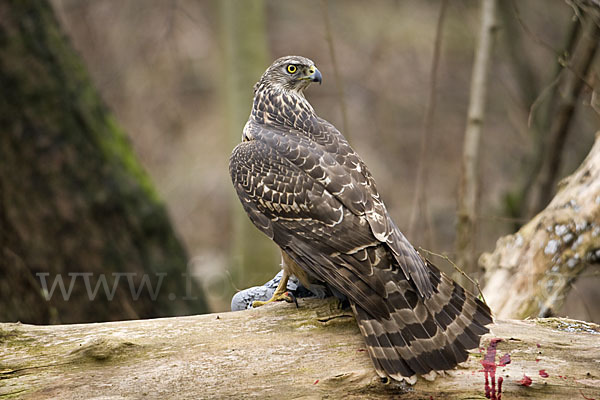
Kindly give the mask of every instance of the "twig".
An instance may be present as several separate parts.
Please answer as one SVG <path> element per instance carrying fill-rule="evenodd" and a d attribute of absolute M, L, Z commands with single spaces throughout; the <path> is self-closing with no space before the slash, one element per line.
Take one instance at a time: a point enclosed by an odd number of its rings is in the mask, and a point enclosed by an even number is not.
<path fill-rule="evenodd" d="M 529 28 L 524 22 L 522 18 L 516 3 L 514 0 L 511 2 L 515 16 L 519 24 L 526 33 L 530 36 L 532 40 L 553 53 L 560 59 L 561 52 L 557 50 L 551 45 L 543 40 L 533 32 Z"/>
<path fill-rule="evenodd" d="M 600 115 L 600 99 L 596 90 L 593 90 L 591 95 L 590 104 L 591 108 L 598 114 Z"/>
<path fill-rule="evenodd" d="M 327 0 L 322 0 L 321 5 L 325 28 L 326 40 L 327 41 L 334 73 L 342 115 L 343 134 L 349 142 L 350 140 L 350 133 L 348 124 L 347 111 L 345 100 L 344 91 L 335 54 L 335 48 L 334 48 L 332 32 L 328 8 Z"/>
<path fill-rule="evenodd" d="M 530 106 L 527 124 L 528 127 L 531 128 L 534 111 L 538 108 L 542 101 L 559 82 L 564 69 L 561 69 L 559 73 L 558 73 L 553 81 L 543 89 Z"/>
<path fill-rule="evenodd" d="M 586 76 L 590 70 L 598 48 L 598 38 L 600 38 L 600 28 L 593 22 L 592 18 L 586 16 L 582 22 L 582 30 L 569 63 L 569 72 L 564 77 L 562 88 L 562 95 L 559 99 L 553 112 L 552 123 L 547 134 L 547 146 L 545 150 L 545 157 L 533 190 L 533 201 L 530 205 L 530 214 L 536 213 L 547 205 L 550 200 L 555 189 L 555 185 L 562 161 L 564 145 L 569 134 L 578 103 L 584 84 L 589 85 L 582 77 Z"/>
<path fill-rule="evenodd" d="M 588 88 L 593 89 L 593 85 L 589 82 L 587 80 L 584 75 L 580 74 L 572 68 L 568 59 L 571 55 L 567 53 L 562 53 L 554 48 L 553 46 L 543 40 L 533 32 L 527 27 L 522 19 L 518 9 L 514 0 L 512 3 L 515 15 L 520 25 L 527 34 L 537 43 L 551 52 L 555 54 L 558 63 L 565 68 L 576 74 L 577 76 Z M 575 12 L 576 15 L 580 24 L 584 24 L 579 14 Z M 592 14 L 589 18 L 595 18 Z M 572 39 L 576 39 L 574 36 Z"/>
<path fill-rule="evenodd" d="M 556 80 L 559 84 L 549 85 L 532 102 L 528 117 L 528 124 L 532 137 L 534 145 L 533 153 L 528 156 L 524 163 L 525 174 L 519 181 L 514 191 L 507 196 L 515 198 L 515 204 L 511 206 L 510 214 L 528 218 L 534 216 L 529 214 L 532 208 L 530 205 L 532 201 L 534 185 L 542 168 L 546 154 L 547 140 L 547 134 L 554 118 L 553 111 L 560 96 L 559 86 L 564 78 L 563 74 L 568 65 L 567 61 L 574 52 L 577 40 L 580 35 L 581 25 L 578 21 L 572 21 L 569 25 L 564 44 L 561 50 L 561 56 L 557 52 L 552 81 Z M 518 20 L 521 26 L 530 36 L 534 35 L 524 24 L 513 1 L 511 1 L 513 12 L 512 18 Z M 515 223 L 515 231 L 522 226 Z"/>
<path fill-rule="evenodd" d="M 487 303 L 484 296 L 480 285 L 478 280 L 472 278 L 453 262 L 448 256 L 436 253 L 426 249 L 419 247 L 419 251 L 425 252 L 426 253 L 443 259 L 452 265 L 454 269 L 462 275 L 476 287 L 483 302 L 487 305 Z"/>
<path fill-rule="evenodd" d="M 236 293 L 241 291 L 244 289 L 239 288 L 235 283 L 233 279 L 233 277 L 230 271 L 226 269 L 225 271 L 224 271 L 227 276 L 229 279 L 231 285 L 235 291 Z"/>

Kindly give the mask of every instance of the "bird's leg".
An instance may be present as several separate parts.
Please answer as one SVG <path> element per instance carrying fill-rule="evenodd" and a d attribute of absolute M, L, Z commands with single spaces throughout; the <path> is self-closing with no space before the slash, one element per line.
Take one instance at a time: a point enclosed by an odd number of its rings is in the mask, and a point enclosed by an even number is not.
<path fill-rule="evenodd" d="M 287 291 L 287 285 L 290 275 L 284 267 L 282 277 L 276 289 L 271 298 L 267 301 L 255 301 L 252 303 L 252 307 L 259 307 L 275 301 L 279 301 L 284 300 L 287 302 L 293 302 L 294 300 L 293 296 Z"/>

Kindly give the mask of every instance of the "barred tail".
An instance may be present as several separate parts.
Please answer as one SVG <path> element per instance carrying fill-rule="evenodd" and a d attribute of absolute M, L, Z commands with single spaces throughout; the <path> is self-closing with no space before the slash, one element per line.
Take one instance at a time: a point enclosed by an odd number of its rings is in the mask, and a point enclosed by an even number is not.
<path fill-rule="evenodd" d="M 429 264 L 429 276 L 434 287 L 433 294 L 427 299 L 420 298 L 411 281 L 396 282 L 391 279 L 386 279 L 386 289 L 387 297 L 385 301 L 390 317 L 386 319 L 376 317 L 355 303 L 351 303 L 361 332 L 365 339 L 367 348 L 378 375 L 383 378 L 388 376 L 396 380 L 436 371 L 451 369 L 468 358 L 468 350 L 478 346 L 482 335 L 490 331 L 486 325 L 492 322 L 490 310 L 486 305 L 438 270 L 435 266 Z"/>

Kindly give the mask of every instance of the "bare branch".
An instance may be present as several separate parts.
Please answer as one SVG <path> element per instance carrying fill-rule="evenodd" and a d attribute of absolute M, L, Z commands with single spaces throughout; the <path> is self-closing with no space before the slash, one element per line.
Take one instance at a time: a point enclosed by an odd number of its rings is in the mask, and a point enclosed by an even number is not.
<path fill-rule="evenodd" d="M 422 251 L 426 253 L 443 259 L 449 263 L 458 273 L 470 282 L 476 287 L 481 298 L 483 302 L 487 305 L 487 303 L 483 294 L 480 284 L 478 280 L 472 278 L 459 267 L 446 255 L 436 253 L 423 248 L 419 246 L 419 251 Z"/>
<path fill-rule="evenodd" d="M 458 262 L 470 275 L 476 271 L 476 263 L 474 251 L 475 247 L 476 216 L 478 208 L 477 200 L 478 196 L 478 156 L 480 139 L 485 112 L 487 85 L 487 78 L 492 52 L 494 31 L 496 27 L 495 15 L 496 5 L 496 0 L 484 0 L 482 4 L 481 15 L 482 20 L 479 41 L 475 56 L 472 75 L 470 99 L 461 166 L 461 182 L 459 187 L 457 234 L 457 247 Z M 457 280 L 463 284 L 468 283 L 460 276 L 456 276 Z"/>
<path fill-rule="evenodd" d="M 528 214 L 533 215 L 547 205 L 553 195 L 561 164 L 564 145 L 569 134 L 569 130 L 577 105 L 577 101 L 584 86 L 587 82 L 581 78 L 587 76 L 598 48 L 598 42 L 600 38 L 600 27 L 593 21 L 592 17 L 585 14 L 582 20 L 583 28 L 575 50 L 569 62 L 570 67 L 563 76 L 559 99 L 553 112 L 552 123 L 547 134 L 548 138 L 548 145 L 545 152 L 546 154 L 539 175 L 532 193 L 532 200 Z"/>

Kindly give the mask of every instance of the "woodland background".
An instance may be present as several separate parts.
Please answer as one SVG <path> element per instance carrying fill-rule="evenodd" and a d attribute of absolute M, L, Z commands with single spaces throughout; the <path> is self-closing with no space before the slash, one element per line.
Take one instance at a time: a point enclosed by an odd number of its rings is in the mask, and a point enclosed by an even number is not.
<path fill-rule="evenodd" d="M 262 284 L 278 272 L 279 257 L 275 246 L 254 229 L 242 211 L 228 177 L 228 155 L 239 141 L 251 104 L 253 84 L 268 65 L 277 57 L 296 53 L 313 59 L 323 75 L 323 85 L 309 88 L 306 95 L 319 115 L 337 125 L 370 167 L 389 212 L 414 245 L 455 258 L 458 189 L 474 52 L 479 35 L 480 1 L 470 0 L 451 1 L 446 4 L 441 36 L 430 144 L 423 159 L 421 145 L 432 82 L 431 72 L 441 1 L 365 1 L 351 0 L 267 1 L 52 0 L 51 4 L 65 33 L 85 63 L 92 81 L 132 144 L 134 153 L 150 177 L 187 252 L 188 268 L 200 278 L 197 283 L 208 304 L 200 311 L 225 311 L 235 290 Z M 547 132 L 553 120 L 552 101 L 560 92 L 559 73 L 578 21 L 572 2 L 561 0 L 498 1 L 497 26 L 488 80 L 487 106 L 479 155 L 479 182 L 475 255 L 492 250 L 498 237 L 513 232 L 546 205 L 534 199 L 529 191 L 539 180 L 539 165 L 556 166 L 551 189 L 582 162 L 592 145 L 600 123 L 600 114 L 594 109 L 590 84 L 598 86 L 600 67 L 597 54 L 585 76 L 586 82 L 576 100 L 576 107 L 558 154 L 550 152 Z M 598 275 L 595 271 L 578 281 L 577 297 L 566 304 L 561 313 L 577 318 L 600 321 Z M 423 209 L 414 208 L 420 158 L 427 166 L 427 178 L 422 181 L 424 197 L 418 202 Z M 101 318 L 82 317 L 78 320 L 121 319 L 127 317 L 117 312 Z M 165 315 L 195 311 L 183 308 L 165 311 Z M 439 267 L 451 273 L 451 265 L 438 260 Z M 10 101 L 11 92 L 1 94 Z M 78 321 L 64 317 L 60 321 Z"/>

